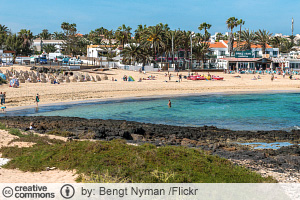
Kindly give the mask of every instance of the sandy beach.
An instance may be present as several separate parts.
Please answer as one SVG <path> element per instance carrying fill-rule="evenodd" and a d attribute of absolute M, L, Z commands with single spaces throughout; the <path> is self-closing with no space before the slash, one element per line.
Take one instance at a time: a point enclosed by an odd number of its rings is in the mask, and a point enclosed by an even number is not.
<path fill-rule="evenodd" d="M 290 91 L 300 91 L 300 80 L 290 80 L 287 75 L 284 79 L 282 75 L 275 75 L 275 80 L 271 82 L 271 75 L 260 75 L 262 79 L 256 80 L 251 79 L 258 74 L 240 74 L 240 78 L 234 77 L 239 74 L 225 74 L 221 72 L 211 73 L 212 75 L 224 77 L 224 81 L 207 81 L 203 80 L 195 81 L 183 79 L 183 82 L 178 82 L 177 72 L 171 72 L 171 82 L 165 75 L 166 72 L 152 72 L 142 73 L 131 71 L 113 69 L 103 72 L 76 72 L 84 75 L 88 74 L 95 77 L 97 73 L 100 77 L 106 74 L 109 79 L 96 82 L 76 82 L 56 84 L 44 83 L 30 83 L 26 81 L 26 83 L 20 83 L 20 88 L 15 88 L 9 87 L 7 83 L 0 86 L 0 91 L 6 92 L 6 104 L 7 108 L 35 105 L 35 95 L 39 92 L 41 104 L 87 100 L 114 98 L 137 97 L 148 97 L 162 95 L 173 96 L 187 94 L 227 93 L 233 93 L 270 92 L 275 91 L 279 92 Z M 18 71 L 23 70 L 23 71 L 30 70 L 30 67 L 20 66 L 14 66 L 13 69 Z M 124 75 L 131 76 L 136 80 L 133 82 L 122 81 Z M 145 80 L 138 82 L 139 79 L 146 79 L 150 76 L 155 76 L 155 80 Z M 180 72 L 185 77 L 189 72 Z M 4 73 L 8 68 L 2 67 L 1 69 Z M 117 79 L 117 81 L 112 81 L 112 78 Z M 297 74 L 294 78 L 300 78 Z M 208 73 L 198 73 L 206 75 Z"/>

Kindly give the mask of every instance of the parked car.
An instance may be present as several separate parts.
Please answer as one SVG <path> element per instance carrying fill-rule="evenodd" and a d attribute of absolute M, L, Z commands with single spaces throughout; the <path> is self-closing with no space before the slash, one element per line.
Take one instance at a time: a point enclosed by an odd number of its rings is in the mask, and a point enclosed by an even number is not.
<path fill-rule="evenodd" d="M 71 58 L 70 60 L 69 58 L 68 64 L 81 64 L 84 62 L 79 59 Z"/>
<path fill-rule="evenodd" d="M 64 57 L 62 60 L 63 65 L 64 64 L 68 64 L 70 58 L 68 57 Z"/>
<path fill-rule="evenodd" d="M 40 57 L 39 60 L 40 64 L 47 64 L 47 58 L 45 57 Z"/>

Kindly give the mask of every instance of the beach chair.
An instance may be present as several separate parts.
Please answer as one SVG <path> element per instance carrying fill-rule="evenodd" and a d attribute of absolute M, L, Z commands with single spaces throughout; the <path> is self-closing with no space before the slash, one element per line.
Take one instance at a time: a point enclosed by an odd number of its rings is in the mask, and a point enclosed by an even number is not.
<path fill-rule="evenodd" d="M 101 79 L 99 75 L 96 75 L 96 79 L 97 81 L 101 81 Z"/>

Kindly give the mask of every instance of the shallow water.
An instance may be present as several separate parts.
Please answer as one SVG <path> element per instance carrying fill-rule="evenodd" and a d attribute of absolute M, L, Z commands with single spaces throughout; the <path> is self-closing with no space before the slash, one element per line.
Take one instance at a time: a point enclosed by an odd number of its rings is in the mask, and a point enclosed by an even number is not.
<path fill-rule="evenodd" d="M 256 142 L 252 143 L 237 143 L 241 145 L 245 145 L 253 147 L 253 149 L 275 149 L 273 150 L 280 149 L 281 147 L 285 147 L 293 145 L 294 144 L 292 144 L 288 142 L 280 142 L 270 143 L 266 143 L 260 142 L 262 143 Z"/>
<path fill-rule="evenodd" d="M 134 121 L 159 124 L 163 124 L 183 126 L 194 126 L 213 125 L 219 128 L 225 128 L 235 130 L 285 130 L 298 129 L 300 125 L 300 94 L 296 93 L 284 93 L 280 94 L 253 94 L 225 95 L 221 94 L 171 98 L 172 108 L 168 107 L 168 98 L 152 99 L 130 100 L 121 100 L 102 102 L 84 103 L 73 105 L 47 106 L 40 107 L 38 111 L 32 108 L 30 109 L 7 112 L 6 115 L 26 115 L 33 116 L 37 115 L 50 116 L 58 116 L 79 117 L 91 119 L 112 119 Z"/>

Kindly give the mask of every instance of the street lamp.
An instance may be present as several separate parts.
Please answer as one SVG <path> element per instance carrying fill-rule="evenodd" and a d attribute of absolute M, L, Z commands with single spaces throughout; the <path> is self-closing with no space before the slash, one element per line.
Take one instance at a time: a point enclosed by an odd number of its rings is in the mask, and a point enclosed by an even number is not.
<path fill-rule="evenodd" d="M 192 46 L 193 48 L 192 43 L 192 37 L 196 34 L 193 32 L 191 32 L 190 39 L 191 45 L 191 49 L 190 62 L 190 71 L 192 68 Z"/>
<path fill-rule="evenodd" d="M 92 65 L 93 63 L 93 51 L 95 50 L 92 50 Z M 94 64 L 95 64 L 95 63 L 94 62 Z"/>

